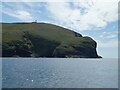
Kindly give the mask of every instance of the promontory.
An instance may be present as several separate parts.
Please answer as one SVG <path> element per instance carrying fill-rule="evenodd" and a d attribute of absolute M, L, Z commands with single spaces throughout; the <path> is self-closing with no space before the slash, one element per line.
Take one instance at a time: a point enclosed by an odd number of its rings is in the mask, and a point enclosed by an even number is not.
<path fill-rule="evenodd" d="M 66 28 L 59 26 L 47 23 L 38 23 L 34 22 L 32 23 L 1 23 L 2 25 L 2 57 L 37 57 L 56 58 L 100 58 L 100 55 L 99 57 L 96 50 L 97 46 L 97 45 L 96 41 L 92 39 L 93 38 L 87 36 L 83 36 L 79 33 L 75 32 L 74 30 L 70 30 Z"/>

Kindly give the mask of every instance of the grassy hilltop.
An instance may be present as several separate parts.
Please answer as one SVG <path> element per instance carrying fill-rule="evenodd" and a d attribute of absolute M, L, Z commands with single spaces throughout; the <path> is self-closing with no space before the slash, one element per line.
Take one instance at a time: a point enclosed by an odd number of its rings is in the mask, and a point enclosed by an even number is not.
<path fill-rule="evenodd" d="M 2 23 L 2 45 L 3 57 L 42 57 L 60 57 L 62 58 L 67 57 L 71 57 L 90 58 L 98 58 L 99 56 L 97 55 L 96 48 L 97 44 L 92 38 L 88 37 L 84 37 L 80 34 L 65 28 L 58 26 L 50 24 L 44 23 Z"/>

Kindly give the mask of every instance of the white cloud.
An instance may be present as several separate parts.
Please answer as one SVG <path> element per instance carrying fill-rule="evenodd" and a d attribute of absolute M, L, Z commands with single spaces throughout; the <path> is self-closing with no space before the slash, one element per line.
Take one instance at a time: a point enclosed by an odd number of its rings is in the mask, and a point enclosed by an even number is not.
<path fill-rule="evenodd" d="M 58 2 L 58 1 L 59 0 L 4 0 L 4 1 L 1 2 Z M 70 1 L 70 2 L 74 0 L 60 0 L 59 1 L 59 2 L 65 2 L 66 1 L 66 2 Z"/>
<path fill-rule="evenodd" d="M 46 0 L 43 2 L 47 2 L 46 7 L 48 12 L 51 12 L 47 14 L 49 15 L 48 16 L 53 18 L 55 20 L 55 24 L 63 26 L 74 30 L 78 32 L 85 30 L 90 30 L 95 29 L 100 30 L 101 28 L 105 28 L 108 24 L 108 23 L 116 21 L 117 19 L 118 9 L 117 11 L 118 5 L 118 1 L 120 0 L 62 0 L 58 2 L 57 0 Z M 5 13 L 13 17 L 15 17 L 21 20 L 34 20 L 32 15 L 30 14 L 34 12 L 34 14 L 35 14 L 34 9 L 27 9 L 23 6 L 21 5 L 16 5 L 16 7 L 18 6 L 17 11 L 11 10 L 11 11 L 6 9 L 2 12 Z M 36 7 L 41 6 L 38 4 L 34 4 L 29 2 L 34 2 L 33 0 L 25 0 L 25 2 L 22 0 L 21 1 L 25 4 L 31 7 Z M 38 1 L 34 1 L 36 2 Z M 18 4 L 20 4 L 19 2 Z M 35 15 L 34 16 L 35 19 Z M 72 2 L 69 2 L 70 1 Z"/>
<path fill-rule="evenodd" d="M 102 0 L 76 0 L 80 2 L 73 2 L 69 3 L 63 2 L 53 2 L 55 3 L 48 2 L 46 6 L 47 10 L 50 12 L 53 19 L 57 21 L 55 22 L 58 23 L 62 25 L 73 29 L 77 31 L 78 32 L 84 30 L 88 30 L 96 28 L 104 28 L 106 27 L 108 23 L 116 21 L 118 16 L 118 0 L 114 1 L 116 0 L 112 0 L 108 2 L 107 1 L 109 0 L 100 1 Z"/>
<path fill-rule="evenodd" d="M 98 47 L 101 48 L 109 48 L 118 47 L 118 40 L 111 40 L 106 42 L 102 42 L 98 40 L 97 44 L 98 42 Z"/>
<path fill-rule="evenodd" d="M 104 32 L 99 36 L 100 38 L 109 39 L 113 39 L 118 37 L 118 34 L 117 29 L 116 31 L 108 32 Z"/>
<path fill-rule="evenodd" d="M 24 0 L 24 2 L 58 2 L 58 0 Z M 74 2 L 79 1 L 80 2 L 87 1 L 85 0 L 59 0 L 59 2 Z M 3 0 L 5 1 L 1 1 L 4 2 L 21 2 L 21 0 Z M 106 2 L 111 2 L 111 0 L 101 0 L 101 2 L 105 1 Z M 113 0 L 116 1 L 120 1 L 118 0 Z M 98 0 L 93 0 L 96 1 Z"/>
<path fill-rule="evenodd" d="M 32 16 L 28 11 L 24 10 L 12 10 L 8 8 L 3 8 L 1 11 L 1 12 L 10 16 L 13 17 L 17 18 L 24 21 L 24 20 L 27 21 L 33 20 L 33 17 Z"/>
<path fill-rule="evenodd" d="M 17 11 L 15 16 L 20 19 L 23 20 L 32 19 L 32 17 L 30 13 L 26 11 L 22 10 L 18 11 Z"/>

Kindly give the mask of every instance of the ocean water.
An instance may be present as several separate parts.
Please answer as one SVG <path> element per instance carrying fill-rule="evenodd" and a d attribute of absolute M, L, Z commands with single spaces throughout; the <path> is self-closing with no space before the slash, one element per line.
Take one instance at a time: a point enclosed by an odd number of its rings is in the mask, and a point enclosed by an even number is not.
<path fill-rule="evenodd" d="M 2 61 L 2 87 L 5 88 L 118 88 L 118 60 L 116 59 L 85 59 L 73 58 L 75 59 L 69 58 L 63 59 L 55 58 L 57 59 L 41 58 L 34 59 L 32 58 L 13 58 L 3 58 Z"/>

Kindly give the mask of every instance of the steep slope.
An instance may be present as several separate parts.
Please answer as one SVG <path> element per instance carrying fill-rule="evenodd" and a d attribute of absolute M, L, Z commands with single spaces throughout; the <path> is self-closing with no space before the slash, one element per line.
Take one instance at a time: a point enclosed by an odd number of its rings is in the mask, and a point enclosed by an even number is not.
<path fill-rule="evenodd" d="M 72 57 L 89 58 L 99 58 L 96 51 L 97 44 L 92 38 L 88 37 L 84 37 L 80 34 L 65 28 L 58 26 L 50 24 L 44 23 L 2 23 L 2 31 L 3 29 L 2 36 L 2 45 L 3 57 L 18 57 L 16 56 L 23 57 L 58 57 L 62 58 L 67 57 Z"/>

